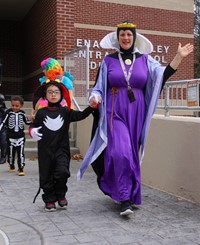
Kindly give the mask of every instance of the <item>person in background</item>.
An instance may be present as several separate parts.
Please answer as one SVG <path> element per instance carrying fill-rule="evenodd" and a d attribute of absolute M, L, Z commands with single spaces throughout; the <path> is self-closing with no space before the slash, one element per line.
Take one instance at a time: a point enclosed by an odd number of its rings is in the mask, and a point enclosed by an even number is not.
<path fill-rule="evenodd" d="M 68 90 L 70 95 L 70 97 L 72 102 L 73 94 L 73 83 L 74 77 L 69 73 L 71 72 L 64 72 L 61 66 L 57 60 L 53 58 L 50 57 L 45 59 L 41 62 L 41 66 L 43 70 L 44 76 L 40 78 L 39 79 L 40 84 L 46 83 L 47 82 L 51 80 L 57 80 L 63 83 Z M 36 113 L 39 109 L 47 106 L 48 104 L 47 100 L 45 98 L 41 97 L 42 98 L 37 98 L 35 93 L 35 96 L 33 102 L 33 108 L 30 117 L 30 118 L 33 122 Z M 61 105 L 66 106 L 66 103 L 63 99 L 61 102 Z M 71 103 L 72 108 L 73 107 L 73 103 Z"/>
<path fill-rule="evenodd" d="M 0 164 L 2 164 L 6 163 L 6 144 L 7 146 L 6 139 L 6 130 L 4 126 L 0 132 L 0 149 L 1 151 Z M 5 102 L 5 98 L 3 94 L 0 94 L 0 126 L 5 116 L 6 110 L 7 110 Z"/>
<path fill-rule="evenodd" d="M 24 176 L 25 156 L 24 152 L 25 140 L 24 124 L 29 125 L 30 125 L 31 122 L 25 113 L 22 109 L 24 102 L 23 98 L 20 96 L 16 95 L 11 97 L 11 108 L 6 111 L 6 113 L 5 117 L 0 126 L 0 129 L 4 128 L 4 126 L 6 127 L 7 147 L 7 160 L 9 164 L 9 172 L 15 172 L 15 154 L 17 153 L 18 175 L 20 176 Z"/>
<path fill-rule="evenodd" d="M 93 139 L 77 174 L 77 178 L 81 179 L 87 167 L 91 164 L 97 176 L 97 180 L 99 187 L 102 192 L 121 204 L 120 215 L 129 215 L 133 213 L 133 209 L 132 205 L 140 205 L 142 201 L 141 194 L 141 171 L 140 167 L 144 154 L 144 149 L 152 116 L 155 111 L 158 99 L 161 91 L 167 79 L 174 74 L 182 60 L 190 54 L 193 50 L 193 46 L 189 43 L 183 46 L 179 43 L 178 48 L 173 60 L 165 67 L 150 56 L 150 54 L 153 50 L 153 46 L 149 40 L 137 32 L 135 24 L 126 21 L 117 25 L 117 30 L 105 36 L 100 43 L 102 48 L 118 50 L 104 58 L 98 73 L 96 83 L 90 94 L 89 102 L 91 106 L 98 106 L 98 110 L 95 114 L 92 134 Z"/>
<path fill-rule="evenodd" d="M 66 194 L 68 189 L 67 184 L 68 179 L 70 176 L 70 159 L 69 126 L 71 122 L 83 120 L 95 110 L 89 107 L 82 111 L 76 111 L 71 108 L 71 101 L 69 92 L 63 84 L 63 83 L 56 79 L 55 81 L 47 81 L 40 86 L 35 92 L 36 98 L 44 98 L 48 101 L 48 105 L 38 110 L 35 116 L 34 122 L 30 125 L 29 133 L 32 138 L 38 142 L 38 153 L 39 175 L 39 189 L 33 201 L 34 203 L 41 188 L 43 191 L 42 198 L 45 204 L 45 209 L 47 212 L 56 211 L 56 201 L 61 208 L 66 208 L 68 202 L 66 198 Z M 62 106 L 60 103 L 64 98 L 68 106 Z M 33 99 L 35 101 L 35 95 Z"/>

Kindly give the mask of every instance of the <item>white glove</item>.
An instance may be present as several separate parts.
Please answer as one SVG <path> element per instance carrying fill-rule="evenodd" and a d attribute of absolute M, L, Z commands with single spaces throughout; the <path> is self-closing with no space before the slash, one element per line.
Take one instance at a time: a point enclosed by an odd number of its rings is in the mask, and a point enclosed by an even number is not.
<path fill-rule="evenodd" d="M 0 124 L 0 132 L 3 126 L 3 124 Z"/>
<path fill-rule="evenodd" d="M 33 128 L 31 129 L 30 133 L 32 137 L 35 141 L 38 141 L 42 138 L 43 134 L 38 132 L 40 131 L 39 130 L 43 127 L 39 126 L 41 127 Z"/>

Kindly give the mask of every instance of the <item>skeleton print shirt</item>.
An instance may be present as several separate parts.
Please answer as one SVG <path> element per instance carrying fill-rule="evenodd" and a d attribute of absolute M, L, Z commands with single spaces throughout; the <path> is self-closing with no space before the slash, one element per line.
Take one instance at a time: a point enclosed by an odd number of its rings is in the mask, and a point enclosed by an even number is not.
<path fill-rule="evenodd" d="M 24 124 L 30 125 L 31 123 L 31 122 L 28 118 L 23 110 L 21 110 L 18 112 L 13 112 L 12 109 L 7 109 L 5 117 L 2 123 L 4 127 L 4 124 L 7 130 L 7 137 L 10 138 L 16 139 L 25 136 L 24 129 Z"/>

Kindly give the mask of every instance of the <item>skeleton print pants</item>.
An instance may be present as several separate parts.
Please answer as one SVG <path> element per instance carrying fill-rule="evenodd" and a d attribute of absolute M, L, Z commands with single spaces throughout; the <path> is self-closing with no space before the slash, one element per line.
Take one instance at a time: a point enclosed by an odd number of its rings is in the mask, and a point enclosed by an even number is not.
<path fill-rule="evenodd" d="M 25 166 L 24 146 L 25 144 L 25 137 L 20 137 L 22 138 L 15 139 L 9 138 L 8 141 L 7 149 L 8 151 L 8 162 L 10 165 L 14 165 L 15 163 L 15 155 L 17 151 L 17 158 L 18 168 L 21 168 Z"/>

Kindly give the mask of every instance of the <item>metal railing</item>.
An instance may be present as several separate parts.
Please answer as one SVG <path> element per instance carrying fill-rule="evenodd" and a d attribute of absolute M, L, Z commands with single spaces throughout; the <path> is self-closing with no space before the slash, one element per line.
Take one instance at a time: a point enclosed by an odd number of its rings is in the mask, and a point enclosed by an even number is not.
<path fill-rule="evenodd" d="M 85 46 L 78 48 L 75 49 L 68 53 L 64 55 L 64 71 L 70 72 L 72 76 L 73 75 L 75 80 L 73 81 L 74 85 L 73 95 L 74 95 L 73 99 L 73 103 L 76 109 L 80 111 L 82 110 L 80 106 L 85 106 L 87 105 L 87 101 L 89 88 L 89 46 L 85 45 Z M 76 147 L 77 135 L 77 122 L 73 122 L 70 126 L 71 136 L 74 142 L 74 143 Z"/>
<path fill-rule="evenodd" d="M 165 85 L 160 96 L 157 108 L 160 109 L 164 109 L 165 113 L 164 111 L 165 116 L 169 116 L 170 109 L 171 110 L 185 110 L 200 111 L 199 101 L 200 79 L 189 79 L 191 80 L 170 81 L 165 83 Z"/>
<path fill-rule="evenodd" d="M 73 80 L 74 86 L 73 93 L 79 106 L 83 106 L 87 105 L 88 92 L 89 88 L 89 48 L 86 44 L 85 46 L 78 48 L 75 49 L 68 53 L 64 55 L 64 71 L 68 71 L 69 72 L 74 76 L 74 82 Z"/>

